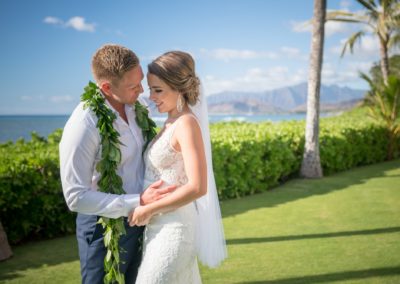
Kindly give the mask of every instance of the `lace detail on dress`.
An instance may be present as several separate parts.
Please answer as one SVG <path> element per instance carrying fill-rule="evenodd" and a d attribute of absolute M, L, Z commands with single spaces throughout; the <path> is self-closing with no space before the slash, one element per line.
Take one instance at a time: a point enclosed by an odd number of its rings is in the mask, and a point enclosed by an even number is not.
<path fill-rule="evenodd" d="M 144 188 L 146 188 L 152 183 L 160 179 L 161 179 L 167 184 L 175 184 L 179 186 L 186 184 L 188 180 L 184 168 L 183 158 L 181 152 L 177 152 L 171 145 L 171 139 L 176 128 L 179 123 L 179 118 L 176 121 L 163 131 L 159 137 L 157 137 L 152 141 L 144 155 L 145 159 L 145 165 L 146 167 L 144 181 L 145 185 Z"/>

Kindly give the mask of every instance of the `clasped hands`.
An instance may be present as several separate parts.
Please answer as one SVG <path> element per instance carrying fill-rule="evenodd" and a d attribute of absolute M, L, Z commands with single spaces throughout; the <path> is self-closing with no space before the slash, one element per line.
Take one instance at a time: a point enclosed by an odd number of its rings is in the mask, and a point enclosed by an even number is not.
<path fill-rule="evenodd" d="M 163 183 L 162 179 L 150 185 L 141 195 L 140 198 L 140 205 L 134 209 L 129 213 L 128 220 L 130 226 L 143 226 L 149 223 L 150 220 L 154 213 L 153 213 L 151 209 L 148 205 L 158 200 L 163 198 L 168 195 L 176 189 L 176 185 L 171 185 L 164 188 L 160 188 Z"/>

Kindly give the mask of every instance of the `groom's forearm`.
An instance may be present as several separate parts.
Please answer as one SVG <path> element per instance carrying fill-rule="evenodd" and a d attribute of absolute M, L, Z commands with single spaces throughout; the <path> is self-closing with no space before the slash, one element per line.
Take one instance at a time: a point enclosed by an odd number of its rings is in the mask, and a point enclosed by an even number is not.
<path fill-rule="evenodd" d="M 140 203 L 140 194 L 128 194 L 120 195 L 110 194 L 89 190 L 85 190 L 74 194 L 72 190 L 66 199 L 69 209 L 72 211 L 90 215 L 95 215 L 113 218 L 123 217 L 127 217 L 129 213 L 132 209 L 137 207 Z"/>

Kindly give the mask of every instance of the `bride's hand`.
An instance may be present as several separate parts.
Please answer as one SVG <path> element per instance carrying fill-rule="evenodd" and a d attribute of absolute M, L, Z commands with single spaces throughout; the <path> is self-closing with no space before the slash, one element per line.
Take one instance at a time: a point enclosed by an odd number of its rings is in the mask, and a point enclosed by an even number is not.
<path fill-rule="evenodd" d="M 131 226 L 143 226 L 149 223 L 150 219 L 151 219 L 152 215 L 149 209 L 148 210 L 148 206 L 140 206 L 136 208 L 130 213 L 130 214 L 128 218 L 130 227 Z"/>

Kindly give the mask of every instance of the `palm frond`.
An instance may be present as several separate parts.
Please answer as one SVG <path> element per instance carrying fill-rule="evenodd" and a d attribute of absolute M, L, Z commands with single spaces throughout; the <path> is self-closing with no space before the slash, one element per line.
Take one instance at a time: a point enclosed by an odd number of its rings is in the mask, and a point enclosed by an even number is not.
<path fill-rule="evenodd" d="M 390 9 L 391 3 L 394 1 L 390 0 L 379 0 L 380 4 L 380 6 L 381 6 L 383 10 L 387 12 L 388 9 Z"/>
<path fill-rule="evenodd" d="M 398 15 L 391 15 L 387 16 L 385 20 L 385 24 L 393 30 L 400 30 L 400 10 L 399 13 Z M 398 8 L 400 9 L 400 7 Z"/>
<path fill-rule="evenodd" d="M 400 46 L 400 33 L 395 33 L 397 34 L 392 35 L 388 43 L 388 47 L 391 48 L 395 47 L 396 46 Z"/>
<path fill-rule="evenodd" d="M 392 106 L 391 113 L 391 119 L 395 120 L 397 118 L 400 108 L 400 79 L 395 76 L 391 75 L 388 79 L 387 94 L 386 96 Z"/>
<path fill-rule="evenodd" d="M 359 76 L 366 81 L 368 81 L 366 82 L 370 85 L 371 89 L 374 89 L 375 87 L 375 85 L 372 79 L 373 78 L 371 78 L 366 74 L 363 72 L 359 71 Z"/>
<path fill-rule="evenodd" d="M 345 44 L 342 51 L 341 56 L 342 57 L 343 57 L 345 53 L 347 48 L 349 48 L 351 53 L 353 53 L 353 48 L 356 41 L 361 39 L 361 38 L 365 33 L 364 31 L 360 31 L 351 35 L 345 43 Z"/>
<path fill-rule="evenodd" d="M 359 15 L 351 12 L 340 10 L 334 10 L 332 11 L 327 11 L 326 15 L 327 17 L 329 16 L 334 18 L 339 16 L 342 17 L 353 17 L 357 15 Z"/>
<path fill-rule="evenodd" d="M 359 76 L 363 79 L 369 84 L 370 88 L 371 89 L 366 92 L 366 100 L 368 104 L 372 105 L 374 104 L 374 100 L 373 98 L 375 91 L 376 93 L 377 84 L 375 84 L 371 77 L 370 77 L 366 74 L 360 71 L 359 72 Z"/>
<path fill-rule="evenodd" d="M 394 5 L 393 3 L 392 9 L 393 15 L 396 16 L 400 15 L 400 3 L 395 3 Z"/>
<path fill-rule="evenodd" d="M 394 130 L 394 134 L 396 138 L 397 137 L 400 135 L 400 125 L 397 125 Z"/>
<path fill-rule="evenodd" d="M 375 3 L 375 1 L 371 0 L 366 1 L 364 0 L 357 0 L 357 2 L 359 2 L 362 6 L 371 11 L 376 11 L 376 7 L 377 7 Z"/>
<path fill-rule="evenodd" d="M 398 14 L 400 4 L 398 0 L 380 0 L 380 5 L 381 5 L 385 15 L 385 17 L 386 19 L 386 16 L 390 16 L 393 15 Z"/>
<path fill-rule="evenodd" d="M 355 13 L 339 10 L 334 10 L 336 11 L 331 11 L 326 13 L 326 21 L 339 21 L 348 22 L 363 23 L 367 23 L 369 19 L 370 18 L 366 16 L 368 15 L 363 15 Z"/>

